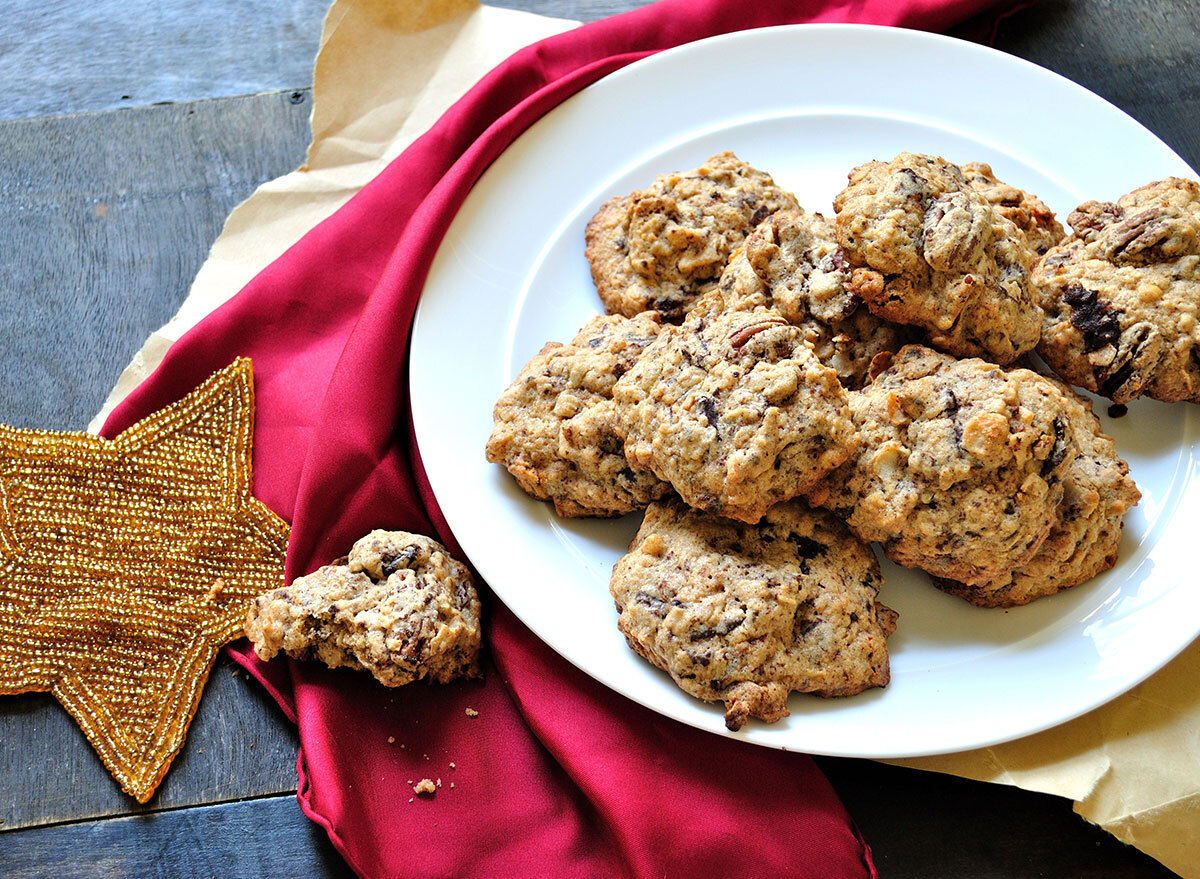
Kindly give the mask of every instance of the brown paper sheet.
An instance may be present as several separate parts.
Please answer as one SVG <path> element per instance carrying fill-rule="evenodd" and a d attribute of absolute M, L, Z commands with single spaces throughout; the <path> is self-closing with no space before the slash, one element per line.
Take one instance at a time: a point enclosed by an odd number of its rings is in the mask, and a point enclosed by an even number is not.
<path fill-rule="evenodd" d="M 336 210 L 437 119 L 440 114 L 488 70 L 521 46 L 574 27 L 577 23 L 479 5 L 473 0 L 335 0 L 326 18 L 314 75 L 313 138 L 304 167 L 265 185 L 231 214 L 178 315 L 151 337 L 126 370 L 91 428 L 97 430 L 113 406 L 154 369 L 172 343 L 313 227 Z M 1200 877 L 1200 644 L 1193 644 L 1159 673 L 1117 700 L 1065 725 L 1003 745 L 959 754 L 894 761 L 899 764 L 1070 797 L 1077 812 L 1186 877 Z"/>

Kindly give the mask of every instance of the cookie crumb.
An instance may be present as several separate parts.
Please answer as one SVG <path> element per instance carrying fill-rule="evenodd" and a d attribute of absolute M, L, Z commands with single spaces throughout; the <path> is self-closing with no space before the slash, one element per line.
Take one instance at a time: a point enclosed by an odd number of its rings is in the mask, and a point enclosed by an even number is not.
<path fill-rule="evenodd" d="M 408 801 L 409 803 L 413 803 L 414 802 L 414 798 L 410 797 Z"/>
<path fill-rule="evenodd" d="M 388 744 L 394 744 L 395 740 L 394 736 L 389 736 L 387 740 Z"/>
<path fill-rule="evenodd" d="M 436 792 L 436 787 L 433 781 L 428 778 L 424 778 L 413 787 L 414 793 L 418 795 L 433 794 Z"/>
<path fill-rule="evenodd" d="M 455 784 L 454 782 L 450 782 L 449 786 L 451 789 L 454 788 Z"/>
<path fill-rule="evenodd" d="M 436 780 L 436 787 L 438 788 L 442 787 L 442 781 L 440 777 L 439 776 Z"/>
<path fill-rule="evenodd" d="M 472 708 L 467 707 L 465 711 L 466 716 L 471 717 L 475 717 L 479 716 L 479 712 Z"/>
<path fill-rule="evenodd" d="M 452 770 L 456 769 L 456 766 L 454 762 L 450 762 L 448 767 Z"/>

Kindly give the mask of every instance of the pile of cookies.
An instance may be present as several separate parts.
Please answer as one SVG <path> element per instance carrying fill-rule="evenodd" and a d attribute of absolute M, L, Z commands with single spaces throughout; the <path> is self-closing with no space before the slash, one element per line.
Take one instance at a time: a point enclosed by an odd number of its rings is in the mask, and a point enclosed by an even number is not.
<path fill-rule="evenodd" d="M 586 254 L 606 316 L 592 319 L 568 344 L 548 343 L 496 402 L 487 458 L 506 467 L 528 494 L 552 503 L 561 516 L 617 516 L 645 508 L 643 524 L 611 577 L 620 630 L 635 650 L 700 699 L 725 702 L 727 727 L 784 717 L 790 691 L 847 696 L 889 682 L 887 641 L 897 615 L 877 600 L 882 578 L 869 542 L 901 565 L 927 571 L 936 587 L 983 607 L 1014 606 L 1072 587 L 1115 564 L 1124 515 L 1141 496 L 1091 407 L 1066 381 L 1122 402 L 1141 396 L 1200 402 L 1200 186 L 1177 177 L 1153 183 L 1110 203 L 1088 202 L 1069 216 L 1070 236 L 1037 197 L 998 181 L 989 166 L 908 153 L 858 166 L 835 201 L 833 219 L 806 212 L 766 174 L 723 152 L 691 172 L 661 175 L 645 189 L 607 201 L 587 225 Z M 1036 371 L 1028 356 L 1036 351 L 1065 381 Z"/>

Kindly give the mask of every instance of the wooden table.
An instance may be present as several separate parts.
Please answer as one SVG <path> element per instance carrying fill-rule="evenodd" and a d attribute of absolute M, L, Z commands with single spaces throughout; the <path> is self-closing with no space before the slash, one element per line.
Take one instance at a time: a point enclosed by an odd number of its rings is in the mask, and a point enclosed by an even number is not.
<path fill-rule="evenodd" d="M 174 314 L 228 211 L 261 183 L 298 166 L 308 140 L 311 70 L 326 0 L 295 0 L 286 4 L 218 0 L 201 5 L 181 0 L 11 1 L 0 26 L 0 131 L 0 421 L 21 426 L 82 430 L 143 338 Z M 322 832 L 303 817 L 294 799 L 297 734 L 262 691 L 222 659 L 215 668 L 184 748 L 155 798 L 143 808 L 120 792 L 73 723 L 47 694 L 0 697 L 0 876 L 350 876 Z M 821 764 L 865 834 L 885 877 L 1170 876 L 1164 868 L 1073 815 L 1069 802 L 1028 792 L 851 759 L 821 758 Z M 995 45 L 1078 81 L 1138 118 L 1194 166 L 1200 160 L 1200 0 L 1048 0 L 1001 23 Z M 638 4 L 621 0 L 505 0 L 499 4 L 588 21 Z"/>

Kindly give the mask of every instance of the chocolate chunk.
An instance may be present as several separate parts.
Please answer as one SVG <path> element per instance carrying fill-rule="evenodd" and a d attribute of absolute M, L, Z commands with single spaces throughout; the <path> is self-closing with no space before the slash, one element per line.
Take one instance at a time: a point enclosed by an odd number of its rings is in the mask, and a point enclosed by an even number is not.
<path fill-rule="evenodd" d="M 715 402 L 711 397 L 705 396 L 701 396 L 698 401 L 700 406 L 703 411 L 708 422 L 720 436 L 719 419 Z"/>
<path fill-rule="evenodd" d="M 1063 292 L 1063 299 L 1071 308 L 1070 321 L 1083 335 L 1086 350 L 1093 351 L 1117 342 L 1121 331 L 1118 314 L 1125 313 L 1100 300 L 1097 293 L 1078 284 L 1069 284 Z"/>
<path fill-rule="evenodd" d="M 1055 417 L 1052 423 L 1055 441 L 1050 453 L 1042 465 L 1041 472 L 1043 476 L 1047 476 L 1059 466 L 1065 458 L 1067 453 L 1066 430 L 1067 424 L 1065 419 L 1060 415 Z"/>
<path fill-rule="evenodd" d="M 786 538 L 788 542 L 796 546 L 800 558 L 805 559 L 812 559 L 826 551 L 826 546 L 810 538 L 793 533 Z"/>
<path fill-rule="evenodd" d="M 409 567 L 420 553 L 420 548 L 416 545 L 411 545 L 406 547 L 399 553 L 393 556 L 381 558 L 381 569 L 385 578 L 389 577 L 399 569 Z"/>

